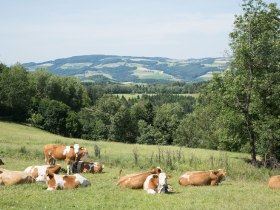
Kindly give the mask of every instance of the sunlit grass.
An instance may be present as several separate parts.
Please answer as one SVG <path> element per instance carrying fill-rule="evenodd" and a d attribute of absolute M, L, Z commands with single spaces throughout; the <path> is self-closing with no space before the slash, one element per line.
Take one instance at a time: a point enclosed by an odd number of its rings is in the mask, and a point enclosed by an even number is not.
<path fill-rule="evenodd" d="M 70 138 L 66 138 L 48 133 L 36 128 L 12 123 L 0 122 L 0 158 L 5 162 L 4 168 L 14 170 L 23 170 L 29 165 L 44 165 L 43 146 L 48 143 L 72 144 L 77 143 L 88 148 L 90 155 L 90 160 L 98 160 L 105 164 L 104 174 L 84 174 L 93 184 L 87 188 L 63 191 L 47 192 L 45 183 L 38 183 L 14 186 L 0 186 L 0 209 L 115 209 L 279 209 L 278 202 L 280 191 L 267 189 L 267 181 L 270 176 L 280 172 L 276 170 L 258 169 L 253 167 L 244 162 L 243 158 L 248 158 L 249 154 L 234 153 L 222 151 L 215 151 L 200 149 L 183 148 L 175 146 L 156 146 L 125 144 L 121 143 L 100 141 L 88 141 Z M 143 171 L 158 165 L 173 177 L 167 181 L 173 186 L 174 194 L 149 196 L 142 190 L 119 189 L 116 185 L 121 170 L 121 175 Z M 183 187 L 178 184 L 178 178 L 183 172 L 191 170 L 207 170 L 223 168 L 227 171 L 226 180 L 219 187 Z M 94 156 L 94 145 L 98 145 L 101 151 L 100 161 Z M 135 163 L 135 154 L 139 160 Z M 64 161 L 60 161 L 63 167 L 65 167 Z"/>

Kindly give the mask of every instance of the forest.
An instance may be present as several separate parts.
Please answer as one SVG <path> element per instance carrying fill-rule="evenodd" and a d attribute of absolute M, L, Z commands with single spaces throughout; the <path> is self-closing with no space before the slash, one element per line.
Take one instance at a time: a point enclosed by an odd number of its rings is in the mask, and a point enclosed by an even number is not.
<path fill-rule="evenodd" d="M 267 4 L 260 0 L 254 1 L 245 1 L 243 8 L 244 13 L 235 17 L 234 29 L 230 34 L 231 62 L 230 67 L 221 74 L 215 74 L 213 79 L 206 83 L 195 83 L 191 84 L 178 82 L 173 84 L 124 86 L 116 84 L 86 84 L 73 77 L 65 77 L 52 74 L 45 70 L 38 70 L 34 72 L 28 72 L 20 63 L 9 67 L 4 64 L 0 64 L 0 119 L 24 122 L 62 136 L 76 137 L 91 140 L 117 141 L 118 142 L 163 145 L 179 145 L 189 147 L 244 152 L 250 152 L 252 165 L 264 164 L 270 167 L 276 166 L 280 158 L 280 11 L 275 3 Z M 118 93 L 143 93 L 143 97 L 128 99 L 114 95 Z M 199 92 L 198 98 L 178 94 Z M 262 157 L 262 162 L 258 161 L 258 156 Z"/>

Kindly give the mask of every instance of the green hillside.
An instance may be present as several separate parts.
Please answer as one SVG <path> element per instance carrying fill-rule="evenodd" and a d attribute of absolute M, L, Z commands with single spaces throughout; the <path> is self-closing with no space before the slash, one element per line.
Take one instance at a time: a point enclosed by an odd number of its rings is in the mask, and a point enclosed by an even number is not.
<path fill-rule="evenodd" d="M 13 170 L 23 170 L 29 165 L 44 165 L 42 150 L 44 144 L 51 143 L 73 144 L 77 143 L 88 148 L 90 153 L 90 160 L 98 160 L 105 164 L 104 174 L 84 174 L 92 183 L 91 187 L 63 191 L 47 192 L 45 183 L 37 183 L 14 186 L 0 186 L 0 209 L 77 209 L 147 209 L 151 208 L 162 209 L 279 209 L 278 199 L 280 191 L 267 189 L 267 181 L 270 175 L 279 173 L 279 171 L 271 171 L 263 168 L 257 169 L 245 163 L 243 158 L 248 158 L 247 154 L 236 153 L 198 149 L 182 148 L 171 146 L 157 146 L 137 145 L 108 142 L 98 142 L 62 137 L 31 127 L 14 123 L 0 122 L 0 157 L 6 164 L 0 167 Z M 165 195 L 148 195 L 142 190 L 119 189 L 116 185 L 121 168 L 123 175 L 146 170 L 157 164 L 173 177 L 168 181 L 173 187 L 173 193 Z M 207 170 L 217 168 L 224 168 L 227 172 L 227 178 L 219 187 L 183 187 L 178 184 L 178 177 L 184 172 L 190 170 Z M 101 148 L 101 156 L 99 160 L 94 155 L 94 144 Z M 64 167 L 64 162 L 60 162 Z"/>
<path fill-rule="evenodd" d="M 209 80 L 214 72 L 219 72 L 227 68 L 229 64 L 229 58 L 213 58 L 191 59 L 173 59 L 157 57 L 141 57 L 100 55 L 85 55 L 83 56 L 76 56 L 37 63 L 25 63 L 24 66 L 30 71 L 34 71 L 39 68 L 44 68 L 56 74 L 68 76 L 74 76 L 87 81 L 98 81 L 101 79 L 106 81 L 123 82 L 133 82 L 166 81 L 184 81 L 191 82 Z"/>

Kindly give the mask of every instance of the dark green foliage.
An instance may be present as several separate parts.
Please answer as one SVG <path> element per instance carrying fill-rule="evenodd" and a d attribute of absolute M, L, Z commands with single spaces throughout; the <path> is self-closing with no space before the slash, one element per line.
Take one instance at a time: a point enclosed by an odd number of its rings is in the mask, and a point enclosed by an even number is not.
<path fill-rule="evenodd" d="M 38 113 L 43 117 L 42 124 L 41 123 L 42 128 L 53 133 L 65 135 L 67 134 L 66 127 L 66 122 L 68 115 L 69 107 L 63 103 L 58 101 L 46 99 L 42 99 L 40 102 L 38 109 Z"/>
<path fill-rule="evenodd" d="M 86 90 L 78 79 L 70 77 L 62 77 L 54 75 L 44 70 L 40 70 L 35 72 L 30 75 L 30 79 L 32 83 L 33 90 L 35 93 L 34 97 L 39 100 L 42 98 L 48 98 L 54 100 L 60 101 L 64 103 L 70 107 L 75 111 L 79 110 L 87 104 L 89 100 L 86 94 Z"/>
<path fill-rule="evenodd" d="M 120 142 L 126 142 L 135 143 L 136 135 L 136 126 L 134 122 L 135 121 L 132 121 L 129 111 L 126 107 L 122 106 L 121 106 L 117 113 L 113 116 L 112 116 L 110 120 L 111 122 L 109 133 L 109 139 L 113 139 Z"/>
<path fill-rule="evenodd" d="M 30 106 L 31 98 L 30 84 L 27 73 L 23 66 L 17 64 L 9 68 L 1 64 L 0 69 L 1 67 L 0 76 L 0 104 L 1 116 L 11 116 L 13 120 L 24 121 L 28 115 L 28 111 Z"/>
<path fill-rule="evenodd" d="M 137 138 L 137 143 L 142 144 L 163 144 L 161 143 L 165 141 L 162 140 L 163 137 L 160 131 L 154 127 L 150 124 L 149 124 L 143 120 L 139 120 L 138 123 L 139 135 Z"/>
<path fill-rule="evenodd" d="M 66 120 L 66 135 L 70 137 L 74 137 L 78 138 L 81 137 L 82 126 L 79 120 L 78 114 L 77 113 L 73 111 L 69 111 Z"/>

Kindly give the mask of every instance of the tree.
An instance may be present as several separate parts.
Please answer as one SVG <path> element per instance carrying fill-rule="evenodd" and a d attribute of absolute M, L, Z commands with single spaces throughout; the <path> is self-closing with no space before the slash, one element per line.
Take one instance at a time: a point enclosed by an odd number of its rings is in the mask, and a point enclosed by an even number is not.
<path fill-rule="evenodd" d="M 43 99 L 42 99 L 39 104 L 38 113 L 43 117 L 42 124 L 43 129 L 44 129 L 53 133 L 58 134 L 65 135 L 67 134 L 66 127 L 66 121 L 70 107 L 61 102 L 55 100 Z"/>
<path fill-rule="evenodd" d="M 109 137 L 111 140 L 115 140 L 119 142 L 124 142 L 135 143 L 136 139 L 136 126 L 133 122 L 129 111 L 123 104 L 115 115 L 111 116 L 110 121 L 111 121 L 109 133 Z"/>
<path fill-rule="evenodd" d="M 1 67 L 0 80 L 0 105 L 1 111 L 0 115 L 5 116 L 12 116 L 14 120 L 25 121 L 28 114 L 31 98 L 30 84 L 27 73 L 23 66 L 19 64 L 17 64 L 9 68 L 2 65 Z"/>
<path fill-rule="evenodd" d="M 66 120 L 66 135 L 72 137 L 78 138 L 81 137 L 81 131 L 82 127 L 78 117 L 77 113 L 73 111 L 69 111 Z"/>
<path fill-rule="evenodd" d="M 143 120 L 139 120 L 138 122 L 138 126 L 140 135 L 137 138 L 137 143 L 142 144 L 162 144 L 163 141 L 162 140 L 163 136 L 159 130 L 155 128 L 150 124 Z"/>
<path fill-rule="evenodd" d="M 48 97 L 48 98 L 62 102 L 70 107 L 75 111 L 78 111 L 83 107 L 89 103 L 89 98 L 88 98 L 86 90 L 81 83 L 77 78 L 66 77 L 56 76 L 58 75 L 53 75 L 47 80 L 45 90 Z"/>
<path fill-rule="evenodd" d="M 247 130 L 249 139 L 252 164 L 256 164 L 256 142 L 257 136 L 255 124 L 262 117 L 258 114 L 257 109 L 259 101 L 267 97 L 267 91 L 262 95 L 259 94 L 260 86 L 266 79 L 266 75 L 272 72 L 279 72 L 279 32 L 280 28 L 279 17 L 279 9 L 277 9 L 276 4 L 266 4 L 261 0 L 244 0 L 243 9 L 244 13 L 236 17 L 234 24 L 234 30 L 230 35 L 231 41 L 230 45 L 233 53 L 233 61 L 231 65 L 231 71 L 226 74 L 226 98 L 230 107 L 242 114 Z"/>
<path fill-rule="evenodd" d="M 173 142 L 175 130 L 176 130 L 180 122 L 184 115 L 184 112 L 182 106 L 181 107 L 179 103 L 172 103 L 168 104 L 164 104 L 156 110 L 156 113 L 154 119 L 154 127 L 161 133 L 163 137 L 161 142 L 157 142 L 160 144 L 167 145 L 171 145 Z"/>

